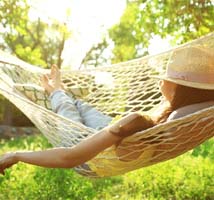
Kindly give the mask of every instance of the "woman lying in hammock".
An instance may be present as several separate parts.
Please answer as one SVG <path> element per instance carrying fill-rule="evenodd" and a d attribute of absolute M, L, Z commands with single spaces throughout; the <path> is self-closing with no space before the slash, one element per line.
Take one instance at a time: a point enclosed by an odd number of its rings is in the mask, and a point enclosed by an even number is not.
<path fill-rule="evenodd" d="M 51 104 L 54 111 L 61 115 L 83 123 L 88 126 L 94 128 L 99 127 L 98 133 L 82 141 L 74 147 L 65 147 L 48 149 L 48 150 L 28 152 L 29 151 L 7 153 L 0 157 L 0 173 L 4 175 L 4 170 L 19 162 L 22 162 L 44 167 L 55 168 L 69 168 L 81 165 L 92 158 L 105 149 L 113 145 L 120 146 L 123 139 L 139 131 L 141 131 L 161 123 L 181 117 L 214 105 L 214 54 L 210 51 L 201 47 L 186 47 L 174 51 L 167 66 L 167 72 L 165 76 L 161 77 L 160 88 L 162 94 L 164 98 L 164 103 L 159 106 L 159 111 L 150 116 L 145 116 L 138 113 L 133 113 L 124 117 L 113 124 L 109 125 L 111 118 L 105 115 L 81 101 L 73 99 L 67 96 L 61 86 L 60 72 L 56 66 L 52 67 L 50 75 L 46 75 L 42 79 L 43 86 L 50 95 Z M 120 156 L 124 152 L 120 152 L 120 148 L 116 148 L 116 154 Z M 140 155 L 135 156 L 134 160 Z"/>

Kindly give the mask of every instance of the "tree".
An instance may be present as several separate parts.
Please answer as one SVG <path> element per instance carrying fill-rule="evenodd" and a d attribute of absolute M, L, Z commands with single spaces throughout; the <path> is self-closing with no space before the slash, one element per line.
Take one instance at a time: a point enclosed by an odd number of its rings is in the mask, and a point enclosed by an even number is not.
<path fill-rule="evenodd" d="M 0 34 L 3 40 L 0 46 L 5 49 L 9 49 L 11 53 L 15 54 L 19 58 L 33 64 L 39 65 L 45 67 L 52 65 L 53 63 L 57 63 L 60 68 L 63 61 L 61 57 L 64 46 L 66 40 L 71 34 L 67 28 L 66 24 L 62 24 L 54 20 L 49 21 L 49 23 L 45 23 L 39 18 L 33 21 L 28 17 L 30 7 L 27 3 L 27 0 L 2 0 L 0 3 L 1 8 L 0 11 L 0 20 L 3 31 Z"/>
<path fill-rule="evenodd" d="M 89 50 L 86 54 L 82 61 L 81 60 L 80 68 L 86 68 L 90 66 L 95 67 L 102 65 L 103 63 L 107 63 L 107 58 L 103 56 L 102 56 L 107 48 L 109 46 L 106 38 L 103 38 L 103 40 L 97 44 L 94 44 Z"/>
<path fill-rule="evenodd" d="M 127 0 L 127 6 L 120 20 L 120 22 L 109 29 L 109 38 L 114 44 L 111 57 L 106 57 L 113 63 L 120 62 L 143 56 L 148 54 L 148 49 L 151 40 L 156 34 L 163 38 L 170 36 L 172 45 L 178 45 L 197 38 L 210 32 L 214 31 L 214 23 L 213 19 L 214 13 L 214 4 L 212 0 L 165 0 Z M 96 60 L 103 56 L 102 54 L 94 56 L 91 50 L 91 56 L 87 55 L 88 58 Z M 108 45 L 102 47 L 108 48 Z"/>
<path fill-rule="evenodd" d="M 29 17 L 29 10 L 30 8 L 26 0 L 1 0 L 0 3 L 0 40 L 0 49 L 6 50 L 15 55 L 26 62 L 44 67 L 48 67 L 55 63 L 60 67 L 61 67 L 63 61 L 61 57 L 64 46 L 66 40 L 71 34 L 66 25 L 67 24 L 62 24 L 54 20 L 49 21 L 49 23 L 44 22 L 39 18 L 33 21 Z M 2 106 L 0 109 L 0 124 L 5 124 L 18 126 L 31 125 L 33 124 L 18 110 L 10 103 L 2 97 L 0 97 L 0 103 Z"/>
<path fill-rule="evenodd" d="M 158 35 L 164 38 L 169 35 L 172 37 L 171 44 L 177 45 L 188 41 L 197 38 L 214 30 L 214 23 L 213 19 L 214 13 L 214 4 L 212 0 L 196 0 L 192 1 L 166 0 L 127 0 L 128 5 L 119 23 L 112 27 L 109 31 L 110 37 L 113 41 L 115 46 L 113 50 L 114 58 L 113 56 L 112 62 L 119 62 L 142 56 L 148 53 L 148 48 L 150 40 L 154 35 Z"/>

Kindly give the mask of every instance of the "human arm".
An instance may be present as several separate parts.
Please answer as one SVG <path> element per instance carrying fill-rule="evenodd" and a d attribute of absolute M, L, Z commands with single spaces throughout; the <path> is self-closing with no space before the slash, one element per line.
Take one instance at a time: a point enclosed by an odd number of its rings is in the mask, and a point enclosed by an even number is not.
<path fill-rule="evenodd" d="M 29 152 L 22 152 L 8 153 L 4 155 L 0 158 L 0 173 L 4 173 L 4 170 L 21 161 L 22 162 L 45 167 L 56 168 L 68 168 L 76 166 L 84 163 L 92 158 L 105 149 L 115 144 L 119 144 L 122 139 L 133 134 L 138 131 L 142 130 L 148 127 L 151 127 L 152 124 L 146 122 L 143 116 L 137 113 L 133 113 L 124 117 L 115 123 L 103 129 L 96 134 L 82 141 L 74 147 L 66 148 L 55 148 L 41 151 Z M 54 91 L 55 89 L 59 89 L 60 82 L 55 82 L 49 83 L 48 77 L 43 77 L 45 86 L 45 88 L 49 93 Z"/>
<path fill-rule="evenodd" d="M 0 173 L 3 174 L 5 169 L 10 167 L 18 162 L 22 162 L 39 166 L 51 168 L 70 168 L 84 163 L 92 158 L 98 154 L 98 153 L 121 140 L 121 138 L 110 133 L 107 129 L 103 129 L 96 134 L 82 141 L 74 147 L 66 148 L 54 148 L 41 151 L 25 151 L 21 152 L 9 153 L 5 154 L 0 160 Z"/>
<path fill-rule="evenodd" d="M 53 168 L 70 168 L 82 164 L 96 156 L 99 153 L 105 149 L 115 144 L 116 145 L 120 144 L 121 140 L 126 137 L 130 136 L 136 132 L 146 128 L 145 125 L 149 127 L 152 124 L 148 123 L 144 123 L 144 117 L 137 113 L 132 113 L 132 114 L 125 116 L 115 123 L 103 129 L 97 133 L 89 137 L 82 141 L 74 147 L 66 148 L 54 148 L 46 150 L 41 151 L 27 152 L 28 151 L 23 152 L 9 153 L 5 154 L 0 160 L 0 173 L 4 174 L 4 170 L 19 162 L 22 162 L 39 166 Z"/>

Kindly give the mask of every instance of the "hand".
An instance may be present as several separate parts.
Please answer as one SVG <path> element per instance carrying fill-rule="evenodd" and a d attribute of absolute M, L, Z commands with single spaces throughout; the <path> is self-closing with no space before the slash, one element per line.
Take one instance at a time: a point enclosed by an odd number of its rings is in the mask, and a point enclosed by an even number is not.
<path fill-rule="evenodd" d="M 49 94 L 50 94 L 54 91 L 60 89 L 62 89 L 61 80 L 61 76 L 59 68 L 55 65 L 52 65 L 51 69 L 51 73 L 48 75 L 44 75 L 41 79 L 42 85 L 47 92 Z"/>
<path fill-rule="evenodd" d="M 10 152 L 12 153 L 7 153 L 0 157 L 0 174 L 4 175 L 5 174 L 4 170 L 11 167 L 12 166 L 18 162 L 18 160 L 16 158 L 16 153 L 14 152 Z"/>

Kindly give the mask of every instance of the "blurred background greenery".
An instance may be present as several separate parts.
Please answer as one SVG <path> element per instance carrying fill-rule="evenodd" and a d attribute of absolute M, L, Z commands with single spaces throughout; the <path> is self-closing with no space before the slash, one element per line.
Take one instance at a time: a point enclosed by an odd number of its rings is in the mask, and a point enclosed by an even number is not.
<path fill-rule="evenodd" d="M 75 39 L 75 34 L 68 24 L 72 12 L 72 7 L 66 10 L 66 17 L 68 21 L 62 21 L 49 17 L 46 21 L 42 16 L 30 17 L 30 13 L 33 6 L 33 0 L 0 0 L 0 49 L 13 55 L 31 64 L 45 68 L 49 68 L 54 62 L 62 69 L 70 68 L 81 69 L 120 62 L 148 55 L 153 41 L 153 48 L 159 49 L 160 45 L 154 43 L 154 38 L 167 41 L 171 47 L 197 38 L 214 31 L 214 1 L 208 0 L 124 0 L 126 5 L 120 18 L 116 23 L 106 29 L 103 35 L 85 51 L 79 62 L 78 66 L 72 66 L 65 62 L 63 55 L 66 48 L 67 41 Z M 214 199 L 213 144 L 211 140 L 192 151 L 174 160 L 148 168 L 132 172 L 124 176 L 101 180 L 90 180 L 83 178 L 69 170 L 48 170 L 20 164 L 7 171 L 6 177 L 0 177 L 0 199 L 123 199 Z M 0 125 L 21 126 L 33 126 L 31 122 L 17 109 L 0 95 Z M 50 145 L 42 136 L 33 136 L 31 137 L 7 141 L 1 140 L 0 152 L 16 149 L 29 149 L 46 148 Z"/>
<path fill-rule="evenodd" d="M 120 18 L 115 24 L 107 28 L 102 36 L 96 40 L 97 42 L 88 47 L 84 54 L 80 59 L 78 66 L 70 66 L 64 62 L 65 56 L 63 57 L 67 41 L 71 40 L 75 40 L 75 31 L 70 27 L 69 22 L 73 19 L 71 14 L 73 11 L 71 6 L 65 10 L 66 21 L 59 20 L 55 17 L 44 18 L 45 12 L 39 12 L 39 7 L 37 10 L 39 15 L 32 17 L 32 9 L 41 1 L 37 0 L 0 0 L 0 49 L 8 52 L 29 63 L 46 68 L 49 68 L 53 63 L 57 64 L 60 68 L 81 68 L 94 67 L 107 64 L 111 64 L 136 58 L 149 54 L 149 49 L 154 38 L 161 40 L 167 40 L 170 46 L 178 45 L 197 38 L 214 30 L 214 23 L 213 19 L 214 13 L 214 4 L 212 0 L 184 0 L 180 1 L 174 0 L 123 0 L 126 5 Z M 8 124 L 16 126 L 27 126 L 32 125 L 29 120 L 25 117 L 6 100 L 0 96 L 0 124 Z M 94 27 L 89 24 L 84 34 Z M 162 48 L 156 41 L 153 48 Z M 96 1 L 92 1 L 90 9 L 95 6 Z M 59 5 L 64 3 L 67 1 L 58 1 Z M 51 3 L 47 9 L 52 10 Z M 83 19 L 76 20 L 87 20 L 82 13 Z M 114 5 L 113 3 L 110 8 L 113 9 Z M 72 55 L 67 52 L 66 56 Z M 114 13 L 109 13 L 109 17 Z M 80 13 L 85 11 L 78 10 Z M 91 37 L 89 33 L 87 38 Z M 97 18 L 102 17 L 98 15 Z"/>
<path fill-rule="evenodd" d="M 206 34 L 214 30 L 214 20 L 213 22 L 214 11 L 213 7 L 214 5 L 212 0 L 179 1 L 173 0 L 166 0 L 162 1 L 158 0 L 127 0 L 125 9 L 118 23 L 107 29 L 104 35 L 98 41 L 89 48 L 80 62 L 80 66 L 74 66 L 80 68 L 92 66 L 94 67 L 108 63 L 114 63 L 124 61 L 143 56 L 148 54 L 152 39 L 157 36 L 161 39 L 167 38 L 171 45 L 178 45 Z M 68 25 L 67 21 L 62 22 L 50 17 L 46 21 L 39 15 L 33 18 L 29 16 L 32 8 L 32 1 L 22 0 L 1 0 L 0 5 L 0 48 L 8 52 L 29 63 L 46 68 L 50 67 L 54 62 L 61 68 L 65 68 L 70 66 L 63 66 L 63 59 L 62 55 L 66 42 L 74 36 L 71 29 Z M 27 126 L 32 125 L 29 120 L 25 117 L 6 100 L 0 96 L 1 105 L 0 112 L 0 124 L 7 124 L 17 126 Z M 66 9 L 66 13 L 68 20 L 72 10 Z M 105 53 L 106 49 L 111 49 L 108 55 Z"/>

